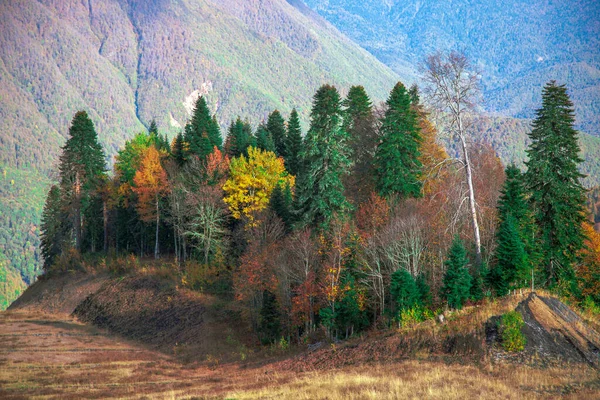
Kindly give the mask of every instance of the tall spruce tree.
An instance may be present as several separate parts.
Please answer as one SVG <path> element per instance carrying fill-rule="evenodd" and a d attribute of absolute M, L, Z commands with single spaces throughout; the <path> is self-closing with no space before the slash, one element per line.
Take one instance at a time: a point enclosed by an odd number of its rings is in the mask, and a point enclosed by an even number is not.
<path fill-rule="evenodd" d="M 64 231 L 60 189 L 55 184 L 49 190 L 43 210 L 41 221 L 41 232 L 40 243 L 41 251 L 44 261 L 43 268 L 47 273 L 55 260 L 62 252 L 65 232 Z"/>
<path fill-rule="evenodd" d="M 509 214 L 501 217 L 496 236 L 497 241 L 496 258 L 497 263 L 496 266 L 489 283 L 494 289 L 497 295 L 502 296 L 507 294 L 508 290 L 524 286 L 523 280 L 528 277 L 527 270 L 527 257 L 522 237 L 514 216 Z"/>
<path fill-rule="evenodd" d="M 498 203 L 498 209 L 499 223 L 496 238 L 497 247 L 496 252 L 496 262 L 487 281 L 494 289 L 497 295 L 505 295 L 511 289 L 522 287 L 530 280 L 530 274 L 537 254 L 534 241 L 535 235 L 535 228 L 526 198 L 526 192 L 521 171 L 514 165 L 509 165 L 506 169 L 506 179 Z"/>
<path fill-rule="evenodd" d="M 293 224 L 292 213 L 293 198 L 290 186 L 291 185 L 287 184 L 285 186 L 277 185 L 272 191 L 269 204 L 269 209 L 275 213 L 283 222 L 288 232 L 291 230 Z"/>
<path fill-rule="evenodd" d="M 418 116 L 416 111 L 411 105 L 411 97 L 403 84 L 399 82 L 392 91 L 386 103 L 388 107 L 384 116 L 380 130 L 381 142 L 378 147 L 375 156 L 376 186 L 380 195 L 385 196 L 396 194 L 403 198 L 420 196 L 422 183 L 419 178 L 422 166 L 419 158 L 420 154 L 419 150 L 421 139 Z"/>
<path fill-rule="evenodd" d="M 467 268 L 468 261 L 465 248 L 461 239 L 456 236 L 450 249 L 445 265 L 447 269 L 443 279 L 443 286 L 441 292 L 442 298 L 447 301 L 449 307 L 456 309 L 461 309 L 466 301 L 470 298 L 471 294 L 472 279 Z"/>
<path fill-rule="evenodd" d="M 311 115 L 311 125 L 304 142 L 302 153 L 303 166 L 297 184 L 297 214 L 301 219 L 302 224 L 322 228 L 326 228 L 333 217 L 337 214 L 344 214 L 348 211 L 350 206 L 345 197 L 342 177 L 348 173 L 350 162 L 348 158 L 347 135 L 342 126 L 342 113 L 339 93 L 335 87 L 328 85 L 324 85 L 315 93 Z"/>
<path fill-rule="evenodd" d="M 535 221 L 540 233 L 539 241 L 542 265 L 545 269 L 546 283 L 551 286 L 559 284 L 566 290 L 576 291 L 576 284 L 573 266 L 577 261 L 585 238 L 583 227 L 585 220 L 585 190 L 579 180 L 584 177 L 577 168 L 582 161 L 579 155 L 578 133 L 573 127 L 575 120 L 573 105 L 568 96 L 566 87 L 551 80 L 544 88 L 542 94 L 542 107 L 537 111 L 530 137 L 531 143 L 527 152 L 530 158 L 526 163 L 528 169 L 525 176 L 530 195 L 530 199 Z"/>
<path fill-rule="evenodd" d="M 296 176 L 298 175 L 301 168 L 302 162 L 300 154 L 302 150 L 302 135 L 299 117 L 296 109 L 293 109 L 290 114 L 287 129 L 287 133 L 285 145 L 286 150 L 285 163 L 286 169 L 291 175 Z"/>
<path fill-rule="evenodd" d="M 79 251 L 83 251 L 84 235 L 89 236 L 88 226 L 97 224 L 89 223 L 96 218 L 102 218 L 102 210 L 97 208 L 97 203 L 94 198 L 98 194 L 98 190 L 104 179 L 106 170 L 104 153 L 100 144 L 93 124 L 85 111 L 79 111 L 74 116 L 69 132 L 69 138 L 64 146 L 59 162 L 60 180 L 60 190 L 62 197 L 62 206 L 67 215 L 68 230 L 72 232 L 75 239 L 75 246 Z M 91 242 L 91 249 L 95 249 L 95 243 Z"/>
<path fill-rule="evenodd" d="M 373 162 L 379 139 L 375 124 L 372 103 L 363 86 L 353 86 L 342 103 L 344 110 L 344 129 L 349 133 L 349 146 L 351 151 L 353 164 L 350 173 L 345 182 L 346 189 L 349 196 L 355 204 L 365 201 L 373 190 L 375 185 L 374 177 L 375 175 Z"/>
<path fill-rule="evenodd" d="M 274 146 L 274 151 L 278 157 L 282 157 L 285 159 L 287 155 L 286 142 L 286 138 L 287 134 L 285 125 L 285 121 L 281 114 L 277 109 L 270 114 L 268 118 L 266 127 L 270 134 L 272 138 Z"/>
<path fill-rule="evenodd" d="M 238 157 L 243 154 L 247 154 L 247 148 L 252 144 L 251 129 L 239 116 L 236 120 L 231 122 L 225 144 L 225 150 L 227 155 L 231 158 Z"/>
<path fill-rule="evenodd" d="M 173 143 L 172 150 L 172 156 L 178 166 L 181 167 L 184 165 L 187 159 L 186 150 L 186 144 L 184 141 L 183 133 L 179 132 L 176 137 Z"/>
<path fill-rule="evenodd" d="M 262 124 L 258 126 L 255 136 L 256 138 L 256 147 L 262 150 L 267 151 L 275 152 L 275 146 L 270 132 L 265 125 Z"/>
<path fill-rule="evenodd" d="M 189 145 L 189 150 L 190 154 L 197 155 L 202 161 L 212 152 L 215 146 L 220 149 L 222 146 L 222 139 L 218 124 L 215 119 L 211 117 L 205 98 L 201 96 L 196 101 L 191 120 L 185 127 L 185 140 Z"/>

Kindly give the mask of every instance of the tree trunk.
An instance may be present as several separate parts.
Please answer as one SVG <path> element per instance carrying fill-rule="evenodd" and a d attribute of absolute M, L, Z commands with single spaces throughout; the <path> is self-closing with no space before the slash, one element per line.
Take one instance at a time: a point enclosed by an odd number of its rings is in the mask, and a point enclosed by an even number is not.
<path fill-rule="evenodd" d="M 104 232 L 103 249 L 106 254 L 108 250 L 108 209 L 106 200 L 104 200 L 103 203 L 103 224 Z"/>
<path fill-rule="evenodd" d="M 80 186 L 79 173 L 76 173 L 75 184 L 75 198 L 76 206 L 74 218 L 75 219 L 74 224 L 75 229 L 76 249 L 81 253 L 82 235 L 82 231 L 81 224 L 82 226 L 81 209 L 81 191 Z"/>
<path fill-rule="evenodd" d="M 159 201 L 157 196 L 156 201 L 156 221 L 155 242 L 155 249 L 154 253 L 155 259 L 159 259 Z"/>
<path fill-rule="evenodd" d="M 481 242 L 478 222 L 477 217 L 475 194 L 473 183 L 471 165 L 463 129 L 462 119 L 459 115 L 458 120 L 459 135 L 463 152 L 463 158 L 469 194 L 470 211 L 474 233 L 475 244 L 476 248 L 476 263 L 478 267 L 480 266 L 482 261 L 481 248 Z"/>

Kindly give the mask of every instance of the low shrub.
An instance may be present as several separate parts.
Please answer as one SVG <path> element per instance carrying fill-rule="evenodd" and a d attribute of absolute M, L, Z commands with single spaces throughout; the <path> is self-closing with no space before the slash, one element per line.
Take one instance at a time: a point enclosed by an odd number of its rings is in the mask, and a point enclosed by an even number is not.
<path fill-rule="evenodd" d="M 591 296 L 587 296 L 584 301 L 583 304 L 583 308 L 585 311 L 594 315 L 600 315 L 600 305 L 596 304 L 592 298 Z"/>
<path fill-rule="evenodd" d="M 518 311 L 510 311 L 503 315 L 499 323 L 500 324 L 499 329 L 503 347 L 506 351 L 513 352 L 518 352 L 523 351 L 526 343 L 526 339 L 521 330 L 524 325 L 523 317 Z"/>

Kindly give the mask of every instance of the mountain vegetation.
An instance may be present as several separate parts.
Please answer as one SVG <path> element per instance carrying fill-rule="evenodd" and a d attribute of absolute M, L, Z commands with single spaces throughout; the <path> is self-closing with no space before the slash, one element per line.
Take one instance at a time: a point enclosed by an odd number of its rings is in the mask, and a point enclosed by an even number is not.
<path fill-rule="evenodd" d="M 72 115 L 84 108 L 101 134 L 99 138 L 110 166 L 117 151 L 137 133 L 149 129 L 153 120 L 161 133 L 174 137 L 193 119 L 192 130 L 198 139 L 189 145 L 202 147 L 210 154 L 212 147 L 203 142 L 200 125 L 211 122 L 194 119 L 191 113 L 195 101 L 201 94 L 219 120 L 212 121 L 211 136 L 219 128 L 224 130 L 231 118 L 256 116 L 256 123 L 266 119 L 275 108 L 287 114 L 296 106 L 301 123 L 306 123 L 310 109 L 310 97 L 322 82 L 327 81 L 346 87 L 359 81 L 379 100 L 385 97 L 387 89 L 397 78 L 393 72 L 301 4 L 291 4 L 283 0 L 261 2 L 201 0 L 174 2 L 136 0 L 96 2 L 60 1 L 18 1 L 0 3 L 0 170 L 6 171 L 2 185 L 0 250 L 10 262 L 10 268 L 29 285 L 41 271 L 38 234 L 44 198 L 36 193 L 48 191 L 61 149 L 67 139 Z"/>
<path fill-rule="evenodd" d="M 220 257 L 220 245 L 230 239 L 212 224 L 224 218 L 221 208 L 201 200 L 208 195 L 202 190 L 191 205 L 183 201 L 203 184 L 220 185 L 231 160 L 252 146 L 284 158 L 285 171 L 296 178 L 295 185 L 273 189 L 279 200 L 260 200 L 284 220 L 287 231 L 298 224 L 298 214 L 290 208 L 290 199 L 300 190 L 303 146 L 302 130 L 310 127 L 311 96 L 323 82 L 330 82 L 340 89 L 342 128 L 348 134 L 346 146 L 353 161 L 339 179 L 344 189 L 342 195 L 358 214 L 367 212 L 356 206 L 370 199 L 376 183 L 375 158 L 382 105 L 398 75 L 358 47 L 300 1 L 193 1 L 171 2 L 127 0 L 85 4 L 80 2 L 13 1 L 0 4 L 0 113 L 0 256 L 7 274 L 19 289 L 33 282 L 43 269 L 40 228 L 50 229 L 51 220 L 43 217 L 44 197 L 57 178 L 60 149 L 66 143 L 74 114 L 83 109 L 93 122 L 108 170 L 112 168 L 119 181 L 106 181 L 107 173 L 84 191 L 99 190 L 104 194 L 91 205 L 85 195 L 80 205 L 88 210 L 81 220 L 91 231 L 83 232 L 81 246 L 95 250 L 114 247 L 118 252 L 134 249 L 146 255 L 150 241 L 156 244 L 156 229 L 149 217 L 160 216 L 159 244 L 175 235 L 175 254 L 183 258 L 192 250 L 209 258 Z M 210 162 L 212 176 L 202 176 L 191 188 L 176 179 L 166 201 L 158 201 L 159 215 L 150 213 L 151 199 L 141 205 L 148 212 L 144 221 L 138 217 L 140 195 L 151 186 L 136 186 L 134 178 L 150 142 L 161 156 L 168 152 L 177 168 L 199 172 Z M 490 144 L 503 163 L 524 166 L 531 127 L 528 120 L 481 114 L 470 128 L 474 142 Z M 581 133 L 579 138 L 585 187 L 600 185 L 600 139 Z M 419 120 L 425 147 L 435 144 L 430 131 L 437 125 L 441 142 L 452 157 L 461 152 L 435 117 Z M 594 120 L 581 109 L 581 84 L 568 85 L 581 121 Z M 395 69 L 410 80 L 421 53 L 416 52 L 406 68 Z M 198 210 L 192 230 L 184 222 L 183 213 L 190 206 Z M 488 148 L 477 146 L 482 165 L 495 163 Z M 431 169 L 436 158 L 426 151 L 415 163 Z M 375 18 L 378 2 L 361 7 Z M 517 105 L 530 88 L 509 97 Z M 352 37 L 380 58 L 378 50 Z M 422 191 L 437 190 L 426 179 Z M 316 10 L 323 14 L 323 5 L 309 2 Z M 118 214 L 117 225 L 104 224 Z M 167 177 L 175 166 L 163 165 Z M 204 106 L 194 107 L 198 98 L 203 98 Z M 284 141 L 281 121 L 287 120 Z M 486 68 L 483 79 L 494 76 Z M 123 193 L 115 197 L 113 184 Z M 217 189 L 211 189 L 211 196 L 220 197 Z M 190 159 L 190 146 L 198 157 Z M 486 99 L 495 97 L 486 88 Z M 145 237 L 152 228 L 154 237 Z"/>
<path fill-rule="evenodd" d="M 534 118 L 536 105 L 541 101 L 540 88 L 551 79 L 566 83 L 569 88 L 578 118 L 576 128 L 594 135 L 600 135 L 600 59 L 597 50 L 600 46 L 600 28 L 597 23 L 600 7 L 598 1 L 582 0 L 566 3 L 537 0 L 526 2 L 515 0 L 499 2 L 453 0 L 444 2 L 412 0 L 406 1 L 374 0 L 368 3 L 358 0 L 305 0 L 306 4 L 394 70 L 409 83 L 418 81 L 417 67 L 428 54 L 439 49 L 463 49 L 481 70 L 485 100 L 484 109 L 509 117 Z"/>
<path fill-rule="evenodd" d="M 135 137 L 118 152 L 112 175 L 107 175 L 94 126 L 84 111 L 76 112 L 58 165 L 59 185 L 50 189 L 43 212 L 42 253 L 46 258 L 45 272 L 48 276 L 85 268 L 91 264 L 110 265 L 116 275 L 134 273 L 147 258 L 161 259 L 172 280 L 195 290 L 235 301 L 244 320 L 263 344 L 286 346 L 323 333 L 331 340 L 347 339 L 369 327 L 408 326 L 433 317 L 441 307 L 455 309 L 531 285 L 547 288 L 578 302 L 596 302 L 588 293 L 598 284 L 594 273 L 597 247 L 585 215 L 585 195 L 579 171 L 578 133 L 574 129 L 574 111 L 565 87 L 552 81 L 544 87 L 543 100 L 532 128 L 524 176 L 514 164 L 505 170 L 492 147 L 461 141 L 473 175 L 466 177 L 463 163 L 450 162 L 446 150 L 436 142 L 436 133 L 420 100 L 418 88 L 407 90 L 401 82 L 392 87 L 385 109 L 377 111 L 363 87 L 353 87 L 344 100 L 335 86 L 324 84 L 313 96 L 310 125 L 298 155 L 293 150 L 294 142 L 287 137 L 297 125 L 296 116 L 272 111 L 271 122 L 253 129 L 250 120 L 232 119 L 229 137 L 222 141 L 203 97 L 198 98 L 191 113 L 196 116 L 187 124 L 182 142 L 169 145 L 156 127 Z M 377 138 L 370 154 L 376 163 L 368 196 L 345 195 L 366 172 L 354 167 L 366 154 L 353 151 L 352 141 L 368 143 Z M 463 205 L 474 195 L 480 229 L 474 232 L 471 209 Z M 378 163 L 398 156 L 399 161 L 384 169 Z M 284 168 L 295 163 L 299 168 L 295 177 Z M 398 176 L 390 177 L 387 171 L 399 167 Z M 473 191 L 465 190 L 467 179 L 471 179 Z M 272 132 L 277 132 L 279 151 L 274 143 Z M 369 125 L 374 131 L 356 128 Z M 584 266 L 583 259 L 595 262 Z"/>

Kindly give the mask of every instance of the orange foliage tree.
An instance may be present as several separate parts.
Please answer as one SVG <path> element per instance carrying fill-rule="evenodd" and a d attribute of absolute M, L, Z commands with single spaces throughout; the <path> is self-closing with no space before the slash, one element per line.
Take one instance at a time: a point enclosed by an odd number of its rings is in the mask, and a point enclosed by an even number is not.
<path fill-rule="evenodd" d="M 587 238 L 584 249 L 582 252 L 582 261 L 576 270 L 577 276 L 579 280 L 581 291 L 583 296 L 591 296 L 596 302 L 600 301 L 600 233 L 594 230 L 591 224 L 585 223 L 583 227 L 584 232 Z"/>
<path fill-rule="evenodd" d="M 150 146 L 145 150 L 139 167 L 134 176 L 134 182 L 135 186 L 133 190 L 138 196 L 137 210 L 140 217 L 144 222 L 150 222 L 154 221 L 156 223 L 155 240 L 155 258 L 159 258 L 159 236 L 160 214 L 160 203 L 163 195 L 169 194 L 169 187 L 166 172 L 162 166 L 160 154 L 154 146 Z"/>

